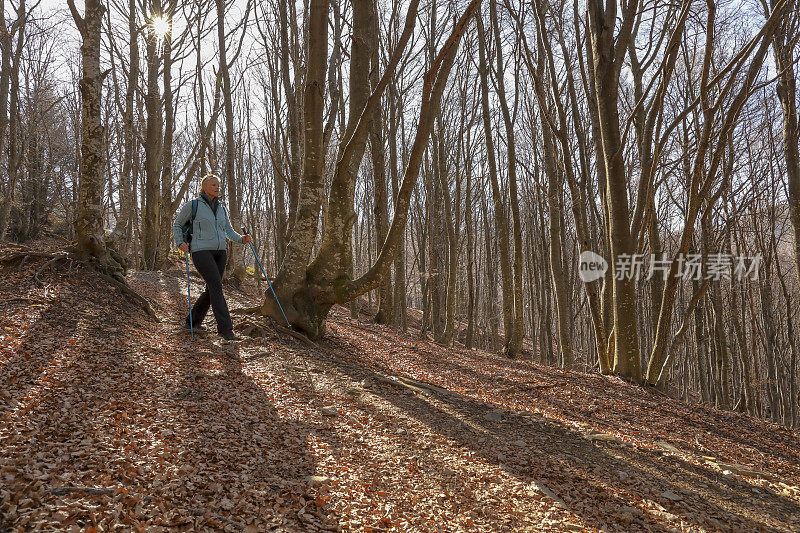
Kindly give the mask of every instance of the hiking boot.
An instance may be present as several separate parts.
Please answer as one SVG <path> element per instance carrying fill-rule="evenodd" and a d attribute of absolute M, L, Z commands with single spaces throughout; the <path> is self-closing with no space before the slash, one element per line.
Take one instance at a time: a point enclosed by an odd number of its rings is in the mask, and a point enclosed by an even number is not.
<path fill-rule="evenodd" d="M 239 338 L 233 331 L 232 331 L 225 333 L 221 333 L 222 338 L 229 341 L 235 341 L 240 340 L 240 336 Z"/>
<path fill-rule="evenodd" d="M 202 325 L 196 325 L 192 328 L 196 331 L 204 331 L 207 329 Z M 188 323 L 184 323 L 183 329 L 187 331 L 191 331 L 192 329 Z"/>

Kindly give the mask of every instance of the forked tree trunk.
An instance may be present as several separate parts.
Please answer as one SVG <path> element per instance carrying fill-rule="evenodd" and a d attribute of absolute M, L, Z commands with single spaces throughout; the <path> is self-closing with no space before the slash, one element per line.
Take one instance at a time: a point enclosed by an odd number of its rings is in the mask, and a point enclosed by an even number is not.
<path fill-rule="evenodd" d="M 305 135 L 302 180 L 294 220 L 290 217 L 291 231 L 284 258 L 273 285 L 276 294 L 280 302 L 276 303 L 270 294 L 266 296 L 261 309 L 262 313 L 278 319 L 281 315 L 280 303 L 290 323 L 314 334 L 321 335 L 320 326 L 329 309 L 322 314 L 315 309 L 313 296 L 306 284 L 306 271 L 315 241 L 322 198 L 324 164 L 323 141 L 324 126 L 323 117 L 324 93 L 328 44 L 327 38 L 329 2 L 325 0 L 311 0 L 309 10 L 307 56 L 303 108 L 303 119 Z"/>
<path fill-rule="evenodd" d="M 718 139 L 724 140 L 732 131 L 760 70 L 769 47 L 771 36 L 780 17 L 782 8 L 777 8 L 748 46 L 739 55 L 743 56 L 755 52 L 742 82 L 730 104 L 720 117 L 716 116 L 720 109 L 719 103 L 711 101 L 712 87 L 721 82 L 718 75 L 712 78 L 711 64 L 714 51 L 713 44 L 716 7 L 713 0 L 707 0 L 708 6 L 707 37 L 700 89 L 701 108 L 704 120 L 696 142 L 696 147 L 688 189 L 688 202 L 682 231 L 677 250 L 668 270 L 661 301 L 658 323 L 646 377 L 648 383 L 655 385 L 660 380 L 667 361 L 667 350 L 679 278 L 678 273 L 680 256 L 687 253 L 691 244 L 695 225 L 705 199 L 710 195 L 726 146 L 724 141 L 717 142 L 716 147 L 712 146 L 712 135 L 715 123 L 722 123 L 717 133 Z M 726 84 L 731 87 L 744 64 L 743 58 L 732 67 Z"/>
<path fill-rule="evenodd" d="M 313 337 L 324 335 L 326 315 L 334 304 L 347 302 L 380 286 L 394 259 L 408 216 L 408 208 L 438 106 L 462 36 L 469 20 L 479 5 L 480 0 L 472 0 L 440 51 L 430 69 L 425 75 L 417 134 L 408 159 L 402 184 L 398 192 L 394 218 L 377 260 L 361 278 L 351 281 L 346 270 L 349 245 L 344 239 L 346 227 L 352 227 L 353 219 L 345 215 L 354 212 L 350 192 L 354 184 L 347 181 L 355 175 L 350 171 L 355 162 L 369 130 L 369 123 L 380 97 L 399 62 L 412 33 L 418 5 L 417 0 L 411 2 L 401 37 L 379 82 L 365 102 L 352 132 L 345 136 L 334 170 L 325 235 L 319 252 L 312 265 L 308 264 L 315 236 L 322 199 L 323 163 L 323 96 L 327 54 L 328 1 L 311 0 L 308 33 L 308 72 L 305 91 L 305 118 L 306 146 L 303 179 L 296 223 L 285 257 L 275 281 L 274 288 L 290 322 Z M 282 315 L 270 294 L 265 298 L 261 312 L 277 319 Z M 342 200 L 351 202 L 332 209 L 334 203 Z"/>

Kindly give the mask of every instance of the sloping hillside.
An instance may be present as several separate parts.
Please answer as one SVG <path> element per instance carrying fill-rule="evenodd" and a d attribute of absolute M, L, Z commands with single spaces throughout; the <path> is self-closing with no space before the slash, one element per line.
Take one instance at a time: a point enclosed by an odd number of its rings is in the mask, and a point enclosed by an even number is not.
<path fill-rule="evenodd" d="M 529 362 L 514 362 L 483 352 L 444 348 L 393 329 L 350 318 L 342 308 L 333 311 L 326 338 L 313 346 L 267 327 L 265 336 L 225 344 L 214 333 L 199 335 L 193 344 L 177 324 L 187 308 L 185 279 L 181 270 L 131 273 L 131 286 L 149 299 L 161 322 L 152 321 L 138 306 L 99 277 L 67 262 L 32 256 L 0 264 L 0 530 L 138 529 L 261 531 L 363 530 L 368 531 L 800 531 L 800 437 L 798 433 L 744 416 L 681 402 L 613 378 L 554 369 Z M 250 307 L 260 300 L 253 286 L 244 292 L 227 289 L 230 307 Z M 0 260 L 21 250 L 0 249 Z M 193 296 L 199 293 L 198 279 L 193 279 Z"/>

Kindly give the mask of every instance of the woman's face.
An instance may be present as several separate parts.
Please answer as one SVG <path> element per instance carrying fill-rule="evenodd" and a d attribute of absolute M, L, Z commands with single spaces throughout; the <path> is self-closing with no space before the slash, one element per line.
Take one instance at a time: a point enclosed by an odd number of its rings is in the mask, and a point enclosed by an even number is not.
<path fill-rule="evenodd" d="M 211 179 L 207 180 L 203 186 L 203 190 L 209 198 L 213 199 L 219 195 L 220 191 L 220 182 L 216 177 Z"/>

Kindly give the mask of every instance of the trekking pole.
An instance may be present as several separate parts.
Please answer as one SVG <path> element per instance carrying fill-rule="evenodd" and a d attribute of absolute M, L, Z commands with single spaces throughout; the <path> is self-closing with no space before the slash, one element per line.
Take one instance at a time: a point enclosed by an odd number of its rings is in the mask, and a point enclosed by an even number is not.
<path fill-rule="evenodd" d="M 250 243 L 249 243 L 252 250 L 255 258 L 260 268 L 263 275 L 266 280 L 271 291 L 280 309 L 289 329 L 291 329 L 291 325 L 286 316 L 284 311 L 274 290 L 261 264 L 254 247 L 251 239 Z M 246 228 L 241 227 L 243 234 L 248 235 Z"/>
<path fill-rule="evenodd" d="M 193 324 L 192 311 L 191 298 L 190 287 L 189 268 L 188 257 L 189 255 L 187 251 L 185 254 L 186 265 L 187 283 L 187 289 L 189 301 L 189 319 L 191 338 L 192 343 L 193 341 Z"/>

